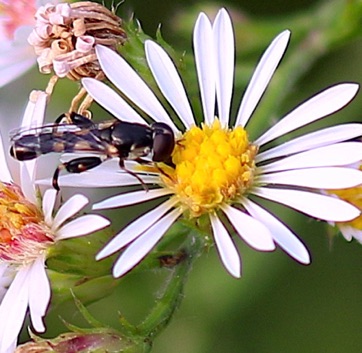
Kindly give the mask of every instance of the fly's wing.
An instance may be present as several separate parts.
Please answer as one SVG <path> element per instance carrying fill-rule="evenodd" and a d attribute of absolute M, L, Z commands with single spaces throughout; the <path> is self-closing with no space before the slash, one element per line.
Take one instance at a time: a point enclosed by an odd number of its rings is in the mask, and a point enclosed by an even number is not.
<path fill-rule="evenodd" d="M 94 133 L 95 134 L 99 131 L 105 130 L 111 128 L 118 120 L 113 119 L 104 121 L 99 123 L 96 123 L 88 119 L 83 117 L 83 118 L 90 122 L 86 125 L 84 122 L 80 123 L 77 121 L 74 123 L 53 123 L 35 127 L 25 127 L 18 129 L 11 130 L 9 134 L 11 141 L 15 141 L 22 138 L 23 136 L 28 135 L 37 136 L 43 134 L 49 134 L 66 133 L 77 132 L 81 131 Z"/>
<path fill-rule="evenodd" d="M 82 129 L 78 126 L 73 124 L 55 124 L 22 130 L 18 130 L 11 135 L 11 143 L 10 154 L 15 158 L 21 161 L 33 159 L 43 154 L 54 152 L 62 153 L 73 152 L 77 153 L 88 152 L 99 154 L 105 154 L 108 145 L 91 132 L 97 130 Z"/>
<path fill-rule="evenodd" d="M 57 132 L 61 133 L 66 132 L 76 132 L 81 130 L 79 126 L 72 124 L 48 124 L 42 126 L 34 127 L 28 128 L 30 127 L 25 127 L 18 129 L 11 130 L 9 134 L 11 142 L 21 139 L 25 136 L 38 136 L 42 134 L 56 134 Z"/>

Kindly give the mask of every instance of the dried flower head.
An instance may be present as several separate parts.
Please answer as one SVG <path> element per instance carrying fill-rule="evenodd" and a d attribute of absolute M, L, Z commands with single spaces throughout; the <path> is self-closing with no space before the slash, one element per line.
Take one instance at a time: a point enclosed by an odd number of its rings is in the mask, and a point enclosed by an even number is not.
<path fill-rule="evenodd" d="M 83 77 L 96 77 L 101 70 L 97 60 L 94 48 L 96 44 L 102 44 L 113 49 L 125 42 L 126 38 L 126 32 L 121 28 L 122 20 L 108 9 L 101 5 L 93 2 L 76 2 L 71 4 L 65 3 L 55 5 L 47 4 L 39 8 L 35 16 L 36 22 L 35 27 L 27 40 L 34 48 L 36 54 L 40 72 L 45 73 L 49 73 L 53 70 L 58 77 L 67 77 L 73 80 L 78 80 Z"/>

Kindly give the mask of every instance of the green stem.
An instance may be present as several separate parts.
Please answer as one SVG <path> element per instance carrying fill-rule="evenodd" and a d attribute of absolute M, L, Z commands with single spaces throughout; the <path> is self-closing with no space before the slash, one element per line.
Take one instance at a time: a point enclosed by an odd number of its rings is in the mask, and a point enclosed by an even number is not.
<path fill-rule="evenodd" d="M 190 233 L 184 245 L 178 253 L 180 261 L 174 266 L 171 273 L 164 292 L 161 297 L 156 303 L 149 314 L 141 324 L 137 326 L 138 334 L 144 337 L 148 337 L 152 341 L 169 323 L 173 315 L 180 304 L 183 297 L 183 290 L 190 270 L 194 261 L 198 256 L 202 250 L 202 242 L 196 240 L 194 236 Z"/>

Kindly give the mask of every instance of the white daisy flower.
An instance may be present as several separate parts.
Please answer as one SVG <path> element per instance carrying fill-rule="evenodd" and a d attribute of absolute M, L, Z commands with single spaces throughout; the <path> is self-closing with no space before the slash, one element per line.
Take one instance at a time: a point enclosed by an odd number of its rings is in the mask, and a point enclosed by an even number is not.
<path fill-rule="evenodd" d="M 34 180 L 36 161 L 24 162 L 20 164 L 20 174 L 20 181 L 16 183 L 8 167 L 2 142 L 0 140 L 0 158 L 2 167 L 0 171 L 0 353 L 9 353 L 14 351 L 17 341 L 17 337 L 22 327 L 27 311 L 29 311 L 32 326 L 38 333 L 45 330 L 43 319 L 50 300 L 51 290 L 45 267 L 48 249 L 56 242 L 60 240 L 85 235 L 105 227 L 109 224 L 108 220 L 98 215 L 83 215 L 69 222 L 89 201 L 86 197 L 78 194 L 72 197 L 57 210 L 55 206 L 57 193 L 54 189 L 46 190 L 40 206 L 37 197 Z M 23 120 L 23 126 L 37 125 L 42 122 L 46 103 L 46 93 L 39 93 L 37 101 L 28 104 Z"/>
<path fill-rule="evenodd" d="M 122 276 L 144 258 L 178 218 L 196 219 L 202 216 L 209 217 L 214 240 L 222 262 L 231 275 L 239 277 L 241 273 L 241 262 L 235 245 L 223 221 L 227 219 L 242 239 L 256 250 L 269 251 L 274 249 L 276 244 L 292 257 L 303 264 L 311 262 L 308 250 L 295 234 L 271 213 L 248 196 L 254 196 L 280 203 L 318 219 L 330 221 L 346 221 L 356 217 L 361 213 L 357 208 L 341 200 L 317 193 L 320 188 L 330 189 L 355 186 L 361 183 L 361 172 L 342 167 L 361 159 L 362 151 L 359 144 L 352 142 L 342 142 L 362 134 L 362 124 L 346 124 L 307 134 L 275 147 L 259 152 L 268 142 L 324 117 L 342 108 L 354 97 L 358 90 L 358 85 L 351 83 L 340 84 L 329 88 L 300 105 L 254 141 L 250 142 L 245 128 L 285 51 L 290 35 L 290 31 L 284 31 L 274 39 L 260 60 L 242 100 L 233 128 L 229 128 L 234 69 L 234 37 L 231 20 L 225 9 L 221 9 L 212 24 L 203 12 L 198 17 L 194 31 L 194 51 L 204 117 L 204 122 L 200 128 L 196 126 L 198 118 L 194 116 L 181 80 L 171 59 L 159 45 L 149 40 L 145 42 L 147 61 L 160 90 L 187 130 L 182 135 L 167 112 L 147 85 L 121 56 L 102 46 L 97 46 L 97 55 L 102 68 L 110 81 L 141 110 L 154 120 L 168 124 L 175 132 L 177 140 L 172 158 L 174 168 L 158 163 L 154 175 L 142 177 L 144 183 L 158 184 L 159 188 L 129 192 L 109 198 L 94 205 L 94 210 L 121 207 L 167 196 L 167 200 L 154 209 L 132 222 L 112 239 L 97 255 L 98 260 L 108 256 L 127 246 L 116 262 L 113 271 L 115 277 Z M 89 94 L 106 109 L 121 120 L 145 123 L 138 113 L 110 88 L 97 80 L 87 78 L 82 81 Z M 72 175 L 61 177 L 60 184 L 78 186 L 108 186 L 137 184 L 136 178 L 126 173 L 111 173 L 113 163 L 76 176 Z"/>
<path fill-rule="evenodd" d="M 39 1 L 31 0 L 27 1 L 21 0 L 0 0 L 0 87 L 1 87 L 14 80 L 31 68 L 36 62 L 36 56 L 32 47 L 28 42 L 27 39 L 32 30 L 32 28 L 35 24 L 34 16 L 37 10 L 45 1 Z"/>

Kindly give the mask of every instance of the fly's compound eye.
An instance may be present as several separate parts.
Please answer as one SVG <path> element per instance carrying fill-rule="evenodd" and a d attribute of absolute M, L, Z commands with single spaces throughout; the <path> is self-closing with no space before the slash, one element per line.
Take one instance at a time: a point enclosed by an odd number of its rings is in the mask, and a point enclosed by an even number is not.
<path fill-rule="evenodd" d="M 10 155 L 14 158 L 19 161 L 25 161 L 34 159 L 38 157 L 38 155 L 36 151 L 29 149 L 21 147 L 11 146 L 10 149 Z"/>
<path fill-rule="evenodd" d="M 171 163 L 171 155 L 173 151 L 175 145 L 175 141 L 174 134 L 171 128 L 167 124 L 158 122 L 151 125 L 152 130 L 154 135 L 153 138 L 153 155 L 152 160 L 155 162 L 160 162 Z"/>

